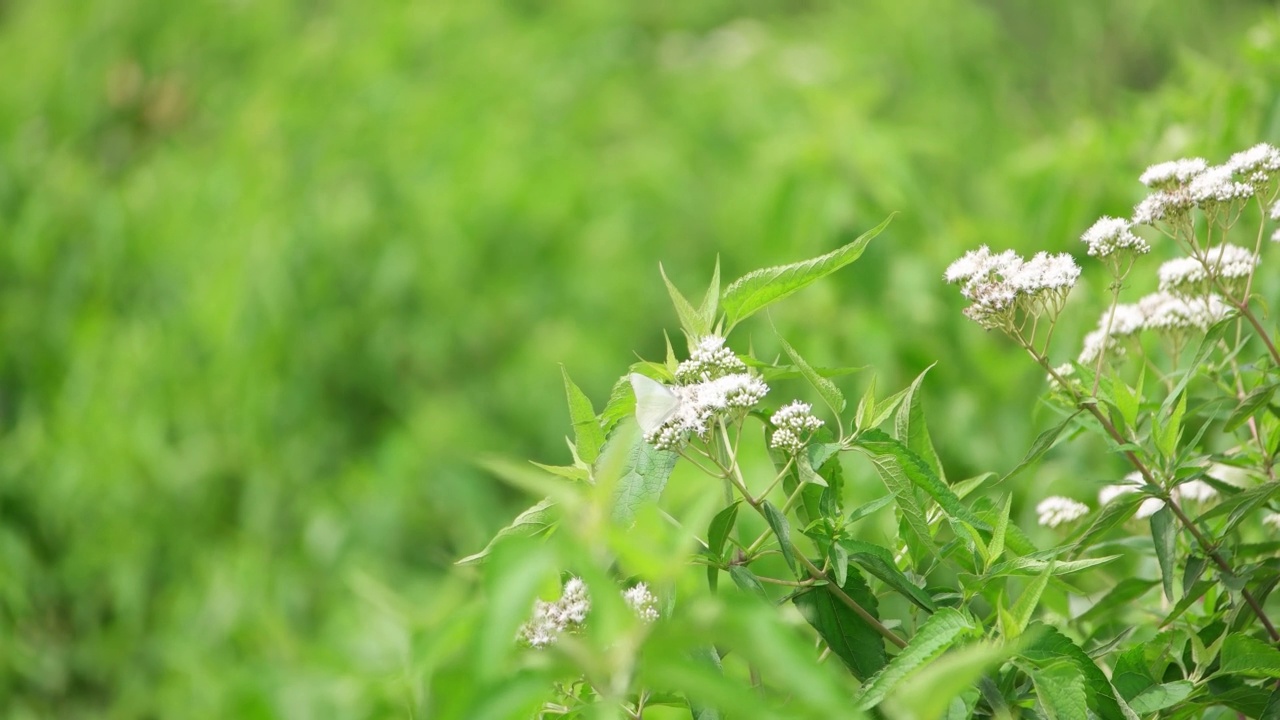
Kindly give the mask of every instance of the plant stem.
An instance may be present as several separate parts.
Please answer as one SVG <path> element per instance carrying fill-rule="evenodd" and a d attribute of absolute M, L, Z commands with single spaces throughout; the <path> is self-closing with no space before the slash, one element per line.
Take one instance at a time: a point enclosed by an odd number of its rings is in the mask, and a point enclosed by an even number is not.
<path fill-rule="evenodd" d="M 818 568 L 803 553 L 796 553 L 796 557 L 805 567 L 813 579 L 826 582 L 828 588 L 832 594 L 887 640 L 900 648 L 906 648 L 906 643 L 902 638 L 882 624 L 846 593 Z"/>

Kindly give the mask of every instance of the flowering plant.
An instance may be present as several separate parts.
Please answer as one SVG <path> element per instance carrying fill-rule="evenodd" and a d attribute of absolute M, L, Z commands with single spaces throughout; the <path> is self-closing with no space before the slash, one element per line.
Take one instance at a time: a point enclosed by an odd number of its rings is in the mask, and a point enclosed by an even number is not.
<path fill-rule="evenodd" d="M 1081 239 L 1111 277 L 1111 301 L 1073 363 L 1054 364 L 1054 334 L 1082 271 L 1069 254 L 971 251 L 947 268 L 943 277 L 961 287 L 970 320 L 1011 337 L 1047 374 L 1046 403 L 1061 414 L 1015 469 L 949 480 L 926 425 L 920 378 L 885 398 L 871 382 L 852 412 L 837 381 L 857 369 L 817 367 L 779 336 L 780 358 L 737 352 L 729 339 L 743 320 L 855 260 L 886 223 L 825 256 L 749 273 L 721 290 L 718 270 L 697 306 L 666 281 L 689 348 L 683 361 L 669 341 L 664 362 L 639 362 L 620 377 L 601 413 L 565 373 L 573 431 L 573 465 L 540 467 L 538 475 L 496 466 L 505 476 L 547 495 L 464 564 L 488 562 L 493 585 L 519 590 L 491 598 L 508 609 L 491 631 L 519 672 L 542 672 L 513 706 L 542 717 L 857 717 L 1004 717 L 1097 718 L 1270 716 L 1280 712 L 1280 648 L 1267 600 L 1280 580 L 1280 543 L 1272 541 L 1280 410 L 1274 403 L 1280 358 L 1252 290 L 1267 227 L 1280 217 L 1280 150 L 1260 144 L 1215 167 L 1198 158 L 1155 165 L 1140 178 L 1152 191 L 1129 219 L 1101 218 Z M 1019 528 L 1015 504 L 1038 492 L 1014 482 L 1062 440 L 1098 434 L 1129 469 L 1095 488 L 1097 500 L 1052 496 L 1032 500 L 1041 528 Z M 1165 245 L 1184 253 L 1157 268 L 1158 290 L 1130 305 L 1119 302 L 1131 274 Z M 1258 223 L 1250 249 L 1226 241 L 1254 214 Z M 1140 235 L 1151 230 L 1168 241 L 1163 245 Z"/>

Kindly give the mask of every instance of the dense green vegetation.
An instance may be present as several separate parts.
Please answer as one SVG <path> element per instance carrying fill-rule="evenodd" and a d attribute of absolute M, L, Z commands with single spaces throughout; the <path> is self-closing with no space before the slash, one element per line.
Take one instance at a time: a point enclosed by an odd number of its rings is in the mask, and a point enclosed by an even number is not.
<path fill-rule="evenodd" d="M 529 497 L 497 482 L 476 457 L 568 461 L 561 365 L 597 400 L 636 357 L 661 358 L 664 330 L 678 327 L 657 274 L 659 261 L 689 293 L 703 286 L 718 255 L 728 278 L 762 265 L 816 255 L 899 213 L 854 269 L 789 300 L 770 319 L 807 343 L 804 355 L 818 364 L 869 364 L 895 389 L 937 360 L 926 390 L 940 455 L 955 477 L 1016 463 L 1038 430 L 1027 410 L 1043 378 L 1011 348 L 959 318 L 960 301 L 938 281 L 945 264 L 973 245 L 1080 252 L 1078 236 L 1099 214 L 1128 212 L 1115 198 L 1139 198 L 1135 167 L 1188 153 L 1216 157 L 1259 140 L 1280 140 L 1280 16 L 1266 3 L 1154 3 L 877 2 L 533 3 L 118 2 L 73 4 L 8 0 L 0 15 L 0 287 L 0 704 L 6 717 L 287 717 L 448 716 L 425 690 L 443 607 L 457 608 L 464 590 L 443 580 L 455 559 L 478 549 Z M 1099 460 L 1051 456 L 1060 490 L 1100 467 Z M 777 348 L 766 317 L 750 320 L 758 353 Z"/>

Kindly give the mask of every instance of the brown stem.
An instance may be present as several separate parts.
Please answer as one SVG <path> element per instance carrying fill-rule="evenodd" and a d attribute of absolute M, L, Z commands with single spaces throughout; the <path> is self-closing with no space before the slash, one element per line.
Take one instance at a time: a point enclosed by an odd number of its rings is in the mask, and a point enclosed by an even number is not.
<path fill-rule="evenodd" d="M 905 648 L 907 643 L 898 635 L 883 625 L 878 620 L 847 594 L 807 558 L 802 554 L 797 553 L 796 556 L 806 568 L 811 576 L 816 580 L 825 581 L 830 591 L 844 604 L 852 610 L 865 622 L 890 642 L 900 648 Z"/>

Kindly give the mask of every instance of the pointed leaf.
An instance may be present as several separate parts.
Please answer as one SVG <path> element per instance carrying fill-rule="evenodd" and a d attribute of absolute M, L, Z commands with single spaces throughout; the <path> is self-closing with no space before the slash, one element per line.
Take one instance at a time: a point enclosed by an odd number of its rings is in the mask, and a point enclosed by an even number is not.
<path fill-rule="evenodd" d="M 729 569 L 729 574 L 739 588 L 748 593 L 753 594 L 767 601 L 769 600 L 767 592 L 761 582 L 754 573 L 744 566 L 740 565 L 732 565 Z"/>
<path fill-rule="evenodd" d="M 566 368 L 562 367 L 562 372 L 569 408 L 571 420 L 574 428 L 577 451 L 580 458 L 588 464 L 595 461 L 605 441 L 605 436 L 589 399 L 571 379 Z"/>
<path fill-rule="evenodd" d="M 845 408 L 845 400 L 843 395 L 833 382 L 819 374 L 779 335 L 779 341 L 785 351 L 806 379 L 816 390 L 835 415 L 839 416 Z"/>
<path fill-rule="evenodd" d="M 717 313 L 720 293 L 720 262 L 717 256 L 712 278 L 699 308 L 698 313 L 706 327 L 710 329 L 714 327 Z"/>
<path fill-rule="evenodd" d="M 721 298 L 721 304 L 729 328 L 769 305 L 795 292 L 813 282 L 856 260 L 862 253 L 869 242 L 885 228 L 892 218 L 892 215 L 879 225 L 848 244 L 822 256 L 795 263 L 756 270 L 736 280 L 726 288 Z"/>
<path fill-rule="evenodd" d="M 790 526 L 785 516 L 768 501 L 764 501 L 762 508 L 766 519 L 778 540 L 782 554 L 794 574 L 796 570 L 796 562 L 794 557 L 790 535 Z"/>
<path fill-rule="evenodd" d="M 884 667 L 886 659 L 883 637 L 830 591 L 829 586 L 823 585 L 796 596 L 792 601 L 836 655 L 842 659 L 856 678 L 865 679 Z M 846 581 L 840 588 L 873 617 L 878 617 L 878 602 L 857 570 L 850 569 Z"/>
<path fill-rule="evenodd" d="M 1106 676 L 1091 658 L 1073 642 L 1055 628 L 1037 622 L 1028 627 L 1027 636 L 1032 639 L 1020 652 L 1021 656 L 1043 666 L 1058 660 L 1066 660 L 1075 665 L 1084 678 L 1087 704 L 1092 711 L 1104 720 L 1127 720 L 1125 715 Z"/>
<path fill-rule="evenodd" d="M 467 565 L 476 563 L 482 560 L 490 554 L 499 541 L 505 538 L 515 536 L 531 536 L 551 530 L 555 525 L 555 518 L 552 510 L 554 504 L 549 498 L 543 500 L 519 514 L 509 525 L 501 529 L 481 551 L 456 561 L 455 565 Z"/>
<path fill-rule="evenodd" d="M 1280 677 L 1280 651 L 1275 646 L 1240 633 L 1233 633 L 1226 638 L 1221 652 L 1219 674 L 1239 674 L 1251 677 L 1266 677 L 1275 678 Z"/>
<path fill-rule="evenodd" d="M 1165 597 L 1170 601 L 1174 601 L 1174 575 L 1176 571 L 1175 556 L 1177 529 L 1175 525 L 1173 514 L 1169 507 L 1165 506 L 1150 517 L 1150 524 L 1157 560 L 1160 567 Z"/>
<path fill-rule="evenodd" d="M 907 448 L 919 456 L 940 480 L 945 483 L 946 479 L 940 462 L 931 440 L 927 426 L 919 389 L 927 373 L 935 365 L 931 365 L 920 373 L 908 388 L 895 420 L 895 433 L 898 440 L 905 444 Z"/>
<path fill-rule="evenodd" d="M 942 608 L 924 621 L 903 649 L 881 670 L 864 684 L 855 700 L 859 710 L 867 710 L 877 705 L 900 683 L 908 676 L 964 638 L 972 636 L 977 632 L 969 619 L 959 611 L 951 608 Z"/>
<path fill-rule="evenodd" d="M 1224 424 L 1224 431 L 1229 433 L 1234 431 L 1246 421 L 1269 403 L 1276 392 L 1276 385 L 1269 384 L 1255 389 L 1245 397 L 1227 419 Z"/>
<path fill-rule="evenodd" d="M 1014 637 L 1021 635 L 1027 628 L 1037 607 L 1050 578 L 1054 575 L 1055 566 L 1051 561 L 1044 569 L 1023 591 L 1010 611 L 1011 619 L 1016 623 Z"/>
<path fill-rule="evenodd" d="M 720 558 L 729 535 L 735 524 L 741 501 L 736 501 L 719 512 L 711 521 L 708 532 L 708 550 L 712 557 Z"/>
<path fill-rule="evenodd" d="M 921 608 L 930 612 L 936 611 L 937 606 L 932 597 L 922 588 L 909 579 L 896 565 L 892 555 L 887 549 L 861 541 L 845 539 L 839 543 L 848 553 L 849 559 Z"/>
<path fill-rule="evenodd" d="M 1002 477 L 1000 482 L 1006 481 L 1014 477 L 1041 458 L 1047 451 L 1053 447 L 1064 429 L 1066 429 L 1081 411 L 1076 411 L 1057 425 L 1041 433 L 1036 439 L 1022 461 Z"/>
<path fill-rule="evenodd" d="M 1050 720 L 1075 720 L 1088 717 L 1084 677 L 1072 662 L 1063 660 L 1038 669 L 1032 669 L 1030 674 L 1036 690 L 1037 699 Z"/>
<path fill-rule="evenodd" d="M 688 301 L 669 279 L 663 267 L 660 262 L 660 272 L 676 311 L 682 327 L 692 341 L 702 338 L 709 333 L 709 325 L 701 314 Z"/>
<path fill-rule="evenodd" d="M 1128 702 L 1136 713 L 1145 716 L 1176 705 L 1191 696 L 1195 689 L 1195 685 L 1188 680 L 1180 680 L 1153 686 Z"/>
<path fill-rule="evenodd" d="M 1012 498 L 1011 494 L 1006 497 L 1003 509 L 995 526 L 988 549 L 992 561 L 998 561 L 1003 553 L 1005 540 L 1009 525 Z"/>

